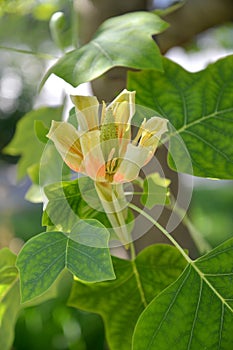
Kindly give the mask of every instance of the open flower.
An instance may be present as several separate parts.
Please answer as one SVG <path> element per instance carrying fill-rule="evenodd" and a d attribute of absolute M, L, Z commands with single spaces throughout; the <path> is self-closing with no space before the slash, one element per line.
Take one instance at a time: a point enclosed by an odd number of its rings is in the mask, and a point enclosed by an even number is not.
<path fill-rule="evenodd" d="M 112 103 L 107 106 L 104 101 L 101 108 L 96 97 L 92 96 L 70 96 L 75 106 L 77 120 L 79 125 L 78 130 L 72 125 L 66 122 L 59 122 L 53 121 L 47 137 L 53 141 L 57 149 L 67 165 L 73 170 L 87 175 L 94 180 L 96 191 L 115 233 L 121 242 L 127 247 L 130 240 L 130 228 L 125 223 L 127 215 L 127 201 L 124 194 L 123 183 L 131 181 L 138 177 L 139 172 L 142 167 L 150 161 L 157 147 L 162 134 L 167 131 L 167 120 L 157 117 L 152 117 L 151 119 L 143 121 L 134 140 L 131 141 L 131 120 L 135 112 L 135 92 L 123 90 Z"/>
<path fill-rule="evenodd" d="M 154 117 L 142 123 L 135 139 L 131 142 L 131 120 L 135 112 L 135 92 L 124 90 L 107 106 L 103 101 L 101 114 L 99 102 L 95 96 L 70 96 L 76 108 L 76 112 L 79 128 L 77 131 L 73 125 L 66 122 L 59 122 L 53 121 L 47 137 L 53 141 L 57 149 L 68 166 L 75 171 L 85 174 L 97 182 L 102 182 L 114 184 L 128 182 L 134 180 L 138 175 L 140 170 L 152 157 L 157 147 L 162 134 L 167 131 L 167 120 L 159 117 Z"/>

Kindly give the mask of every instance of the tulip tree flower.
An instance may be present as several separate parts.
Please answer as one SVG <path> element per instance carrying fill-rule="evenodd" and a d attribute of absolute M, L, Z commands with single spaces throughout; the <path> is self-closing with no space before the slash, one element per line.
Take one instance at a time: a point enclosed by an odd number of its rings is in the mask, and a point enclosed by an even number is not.
<path fill-rule="evenodd" d="M 72 125 L 66 122 L 59 122 L 53 121 L 47 137 L 53 141 L 58 151 L 67 165 L 73 170 L 84 174 L 90 177 L 95 183 L 96 189 L 100 199 L 113 227 L 117 231 L 116 227 L 120 228 L 124 227 L 125 217 L 125 203 L 122 184 L 133 180 L 137 178 L 141 168 L 150 161 L 157 147 L 162 134 L 167 131 L 167 120 L 162 118 L 156 117 L 143 121 L 134 140 L 131 142 L 131 120 L 135 112 L 135 92 L 123 90 L 116 98 L 113 102 L 106 106 L 105 102 L 102 103 L 102 111 L 96 97 L 92 96 L 71 96 L 72 102 L 74 103 L 79 127 L 78 130 Z M 127 234 L 116 233 L 124 244 L 127 240 Z"/>

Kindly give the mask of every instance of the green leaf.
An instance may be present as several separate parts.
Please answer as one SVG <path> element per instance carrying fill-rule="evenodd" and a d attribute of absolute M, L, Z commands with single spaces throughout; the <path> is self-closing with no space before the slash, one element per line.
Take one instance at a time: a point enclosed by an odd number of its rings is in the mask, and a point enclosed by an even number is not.
<path fill-rule="evenodd" d="M 29 189 L 25 196 L 26 199 L 34 203 L 39 203 L 44 201 L 45 197 L 43 188 L 49 184 L 58 181 L 70 179 L 70 175 L 71 173 L 70 169 L 64 162 L 60 155 L 57 151 L 54 144 L 49 141 L 44 150 L 43 154 L 39 163 L 34 164 L 27 169 L 28 174 L 33 183 Z"/>
<path fill-rule="evenodd" d="M 12 344 L 14 339 L 14 328 L 18 313 L 20 304 L 20 300 L 18 278 L 18 272 L 15 265 L 16 256 L 7 248 L 3 248 L 5 249 L 0 250 L 0 348 L 6 350 L 11 349 Z"/>
<path fill-rule="evenodd" d="M 176 279 L 185 267 L 185 261 L 174 247 L 167 245 L 155 245 L 147 248 L 138 255 L 135 261 L 122 260 L 113 256 L 113 263 L 116 275 L 116 280 L 97 284 L 85 284 L 74 280 L 74 282 L 69 301 L 69 305 L 80 309 L 97 313 L 101 315 L 105 323 L 107 339 L 110 346 L 111 350 L 130 350 L 133 331 L 138 318 L 142 312 L 154 297 Z M 145 347 L 140 348 L 145 350 Z"/>
<path fill-rule="evenodd" d="M 40 120 L 35 120 L 34 123 L 34 127 L 35 133 L 38 138 L 41 142 L 46 144 L 48 142 L 48 138 L 45 136 L 47 135 L 49 131 L 49 127 L 45 126 L 45 124 Z"/>
<path fill-rule="evenodd" d="M 189 264 L 178 280 L 154 299 L 142 314 L 137 324 L 133 340 L 133 350 L 149 349 L 154 350 L 166 350 L 174 347 L 175 343 L 177 349 L 182 350 L 211 349 L 228 350 L 232 350 L 233 338 L 232 326 L 233 322 L 233 288 L 232 271 L 233 267 L 232 263 L 233 259 L 233 239 L 231 239 L 204 256 Z"/>
<path fill-rule="evenodd" d="M 15 265 L 16 255 L 11 252 L 8 248 L 2 248 L 0 251 L 0 272 L 6 268 L 11 267 Z"/>
<path fill-rule="evenodd" d="M 29 188 L 27 192 L 26 191 L 25 199 L 33 203 L 42 203 L 43 201 L 43 199 L 42 190 L 40 186 L 35 184 L 32 184 Z"/>
<path fill-rule="evenodd" d="M 69 236 L 61 232 L 50 232 L 42 233 L 31 239 L 26 243 L 17 258 L 17 266 L 20 271 L 21 296 L 22 302 L 28 301 L 44 293 L 54 282 L 63 270 L 66 268 L 76 276 L 82 280 L 89 282 L 93 282 L 102 281 L 108 279 L 113 279 L 115 275 L 112 267 L 111 258 L 107 247 L 109 235 L 107 229 L 95 220 L 86 220 L 79 223 L 73 230 Z"/>
<path fill-rule="evenodd" d="M 156 205 L 162 205 L 169 204 L 169 192 L 168 187 L 170 183 L 170 180 L 163 178 L 162 179 L 158 173 L 153 173 L 155 174 L 151 174 L 146 177 L 143 183 L 143 193 L 141 197 L 141 201 L 143 205 L 150 209 L 151 209 Z"/>
<path fill-rule="evenodd" d="M 45 187 L 45 193 L 49 201 L 46 208 L 46 214 L 43 215 L 43 225 L 49 226 L 54 229 L 66 232 L 70 232 L 74 225 L 81 219 L 96 219 L 102 223 L 105 227 L 111 227 L 111 226 L 99 200 L 92 180 L 87 177 L 82 177 L 76 180 L 64 182 L 55 183 Z"/>
<path fill-rule="evenodd" d="M 52 72 L 74 86 L 95 79 L 110 69 L 117 66 L 125 67 L 129 67 L 137 69 L 155 69 L 162 70 L 162 64 L 160 52 L 157 46 L 151 36 L 160 32 L 167 28 L 167 24 L 154 14 L 146 12 L 134 12 L 111 18 L 107 20 L 100 26 L 92 40 L 84 46 L 78 49 L 65 54 L 48 72 L 44 78 L 42 84 L 43 84 Z"/>
<path fill-rule="evenodd" d="M 54 299 L 59 299 L 64 291 L 64 288 L 67 288 L 67 290 L 70 290 L 70 286 L 72 285 L 73 279 L 73 275 L 66 269 L 64 269 L 59 275 L 58 277 L 52 285 L 42 294 L 37 297 L 36 297 L 31 300 L 21 303 L 22 308 L 26 308 L 39 305 L 49 300 Z"/>
<path fill-rule="evenodd" d="M 4 153 L 7 153 L 11 155 L 21 155 L 18 165 L 18 178 L 20 179 L 26 175 L 28 167 L 32 165 L 40 162 L 41 156 L 44 150 L 45 146 L 37 137 L 34 130 L 34 122 L 37 120 L 43 122 L 45 127 L 49 127 L 52 120 L 60 120 L 62 115 L 62 107 L 46 107 L 35 110 L 28 113 L 18 122 L 16 131 L 15 135 L 13 139 L 8 146 L 4 149 Z"/>
<path fill-rule="evenodd" d="M 169 147 L 170 153 L 173 159 L 169 159 L 170 166 L 174 169 L 180 172 L 185 172 L 192 173 L 192 169 L 187 169 L 185 150 L 181 151 L 178 135 L 182 137 L 191 158 L 194 175 L 198 176 L 227 179 L 233 179 L 233 150 L 232 146 L 233 130 L 233 101 L 232 97 L 233 85 L 233 74 L 232 70 L 233 60 L 233 56 L 229 56 L 210 65 L 205 70 L 195 73 L 191 73 L 186 71 L 178 65 L 164 58 L 164 73 L 153 71 L 146 71 L 135 73 L 129 72 L 129 80 L 128 89 L 137 91 L 137 103 L 145 106 L 154 110 L 156 114 L 169 120 L 176 130 L 171 130 L 169 135 L 170 143 Z M 175 160 L 178 164 L 173 164 Z"/>

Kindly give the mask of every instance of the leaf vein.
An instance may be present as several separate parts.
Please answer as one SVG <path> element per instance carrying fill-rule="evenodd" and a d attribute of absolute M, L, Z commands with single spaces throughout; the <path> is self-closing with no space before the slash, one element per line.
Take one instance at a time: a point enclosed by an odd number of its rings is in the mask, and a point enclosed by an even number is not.
<path fill-rule="evenodd" d="M 206 140 L 201 136 L 199 136 L 193 132 L 186 130 L 185 129 L 184 133 L 189 134 L 194 137 L 198 139 L 211 148 L 217 153 L 219 154 L 227 160 L 228 162 L 233 163 L 233 161 L 229 158 L 227 154 L 226 154 L 222 151 L 217 148 L 209 142 Z"/>
<path fill-rule="evenodd" d="M 160 329 L 161 329 L 162 325 L 166 319 L 168 314 L 170 310 L 174 304 L 177 298 L 179 293 L 189 276 L 191 272 L 191 265 L 189 265 L 187 269 L 189 269 L 189 271 L 185 277 L 182 283 L 179 287 L 174 295 L 174 297 L 167 309 L 165 313 L 157 328 L 153 334 L 149 343 L 147 347 L 147 350 L 149 350 L 153 344 L 155 338 Z"/>
<path fill-rule="evenodd" d="M 200 305 L 200 302 L 202 294 L 203 285 L 203 281 L 200 277 L 200 284 L 199 293 L 198 297 L 196 310 L 194 316 L 193 322 L 190 334 L 189 343 L 188 341 L 188 346 L 187 350 L 190 350 L 191 345 L 193 337 L 193 334 L 197 318 Z"/>
<path fill-rule="evenodd" d="M 223 329 L 224 317 L 225 306 L 226 305 L 222 304 L 222 309 L 220 321 L 219 336 L 218 349 L 221 350 L 222 334 Z"/>
<path fill-rule="evenodd" d="M 233 246 L 232 246 L 230 247 L 229 247 L 220 251 L 218 251 L 214 253 L 208 254 L 208 256 L 204 257 L 202 257 L 195 262 L 200 263 L 204 262 L 202 261 L 207 261 L 223 253 L 233 250 Z"/>
<path fill-rule="evenodd" d="M 92 40 L 90 43 L 94 45 L 94 46 L 98 48 L 98 49 L 109 61 L 111 65 L 114 65 L 114 62 L 106 50 L 107 49 L 105 49 L 102 47 L 101 46 L 97 41 Z"/>

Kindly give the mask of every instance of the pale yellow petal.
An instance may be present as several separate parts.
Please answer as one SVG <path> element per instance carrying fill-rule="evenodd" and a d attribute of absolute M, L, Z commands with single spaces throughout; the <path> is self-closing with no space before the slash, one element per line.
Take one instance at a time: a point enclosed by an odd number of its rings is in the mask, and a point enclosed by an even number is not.
<path fill-rule="evenodd" d="M 135 91 L 129 91 L 125 89 L 108 105 L 107 109 L 111 108 L 113 111 L 116 117 L 116 122 L 125 124 L 130 123 L 131 120 L 135 112 Z"/>
<path fill-rule="evenodd" d="M 56 148 L 68 166 L 73 170 L 79 172 L 83 172 L 82 161 L 83 161 L 83 157 L 81 149 L 80 141 L 79 139 L 81 134 L 70 124 L 65 122 L 60 122 L 52 121 L 51 127 L 47 136 L 51 140 L 53 141 Z"/>
<path fill-rule="evenodd" d="M 117 126 L 118 133 L 119 149 L 119 153 L 120 157 L 124 157 L 126 149 L 131 137 L 131 127 L 130 123 L 133 116 L 135 112 L 135 91 L 132 92 L 124 89 L 113 101 L 107 108 L 107 110 L 111 109 L 113 112 L 115 123 Z"/>
<path fill-rule="evenodd" d="M 124 158 L 121 162 L 119 168 L 118 168 L 116 173 L 114 176 L 114 182 L 129 182 L 137 178 L 140 170 L 143 166 L 148 158 L 151 154 L 151 152 L 149 148 L 142 147 L 133 145 L 134 144 L 128 144 L 127 150 Z"/>
<path fill-rule="evenodd" d="M 163 134 L 167 131 L 168 131 L 167 126 L 167 120 L 163 118 L 157 117 L 153 117 L 146 121 L 146 122 L 143 126 L 141 139 L 139 144 L 145 147 L 151 147 L 155 150 L 156 149 L 160 139 Z"/>
<path fill-rule="evenodd" d="M 102 152 L 100 141 L 100 131 L 98 130 L 94 130 L 83 134 L 80 138 L 80 141 L 84 159 L 85 170 L 86 174 L 94 180 L 97 181 L 105 181 L 105 161 Z"/>
<path fill-rule="evenodd" d="M 78 96 L 71 95 L 71 99 L 74 104 L 76 108 L 76 114 L 80 128 L 80 130 L 85 131 L 94 129 L 98 128 L 99 122 L 98 111 L 99 107 L 99 103 L 96 97 L 94 96 L 82 96 L 76 95 Z"/>
<path fill-rule="evenodd" d="M 138 134 L 133 142 L 134 146 L 138 143 L 139 148 L 140 147 L 146 148 L 148 152 L 148 156 L 144 164 L 145 165 L 150 161 L 154 154 L 157 148 L 162 135 L 168 130 L 167 127 L 167 120 L 159 117 L 152 117 L 152 118 L 148 120 L 143 122 L 139 130 Z"/>

